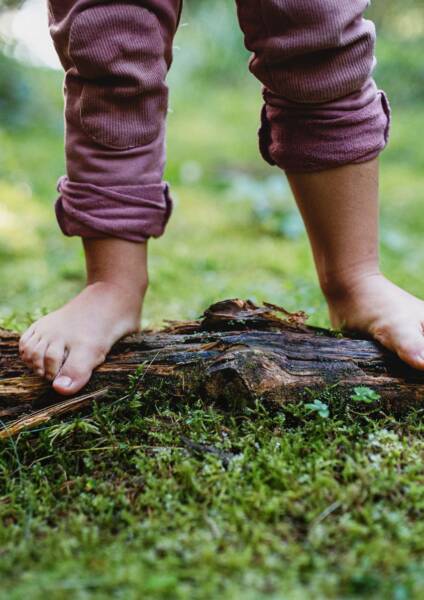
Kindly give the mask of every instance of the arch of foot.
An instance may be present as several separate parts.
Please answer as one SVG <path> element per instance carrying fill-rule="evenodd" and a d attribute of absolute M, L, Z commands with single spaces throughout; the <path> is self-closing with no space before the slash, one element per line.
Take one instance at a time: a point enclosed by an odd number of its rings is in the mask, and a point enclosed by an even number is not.
<path fill-rule="evenodd" d="M 346 164 L 367 161 L 378 155 L 387 143 L 390 115 L 389 105 L 384 93 L 378 90 L 372 76 L 376 61 L 374 56 L 375 30 L 373 23 L 363 17 L 369 2 L 365 0 L 263 0 L 259 3 L 252 0 L 237 0 L 239 21 L 244 33 L 246 46 L 252 53 L 250 70 L 264 85 L 264 105 L 259 136 L 261 152 L 269 164 L 276 164 L 287 171 L 302 172 L 322 170 Z"/>

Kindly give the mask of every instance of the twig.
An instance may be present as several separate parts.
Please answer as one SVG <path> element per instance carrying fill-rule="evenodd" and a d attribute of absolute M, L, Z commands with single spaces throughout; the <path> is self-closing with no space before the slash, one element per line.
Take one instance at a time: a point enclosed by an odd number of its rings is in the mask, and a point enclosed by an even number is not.
<path fill-rule="evenodd" d="M 96 400 L 106 397 L 110 389 L 106 387 L 100 390 L 74 398 L 69 399 L 21 418 L 12 422 L 0 431 L 0 439 L 5 439 L 15 435 L 22 431 L 47 422 L 57 416 L 77 411 Z"/>

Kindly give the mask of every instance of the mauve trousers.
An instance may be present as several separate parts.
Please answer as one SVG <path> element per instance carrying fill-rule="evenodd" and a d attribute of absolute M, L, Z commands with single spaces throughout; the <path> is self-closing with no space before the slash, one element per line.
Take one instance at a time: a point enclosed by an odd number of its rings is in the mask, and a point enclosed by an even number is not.
<path fill-rule="evenodd" d="M 60 227 L 65 234 L 86 237 L 114 237 L 137 242 L 161 235 L 169 218 L 172 204 L 167 185 L 162 181 L 165 158 L 165 131 L 168 95 L 165 79 L 172 60 L 172 46 L 181 11 L 182 0 L 48 0 L 51 35 L 65 71 L 65 102 L 67 175 L 60 179 L 56 213 Z M 387 99 L 373 81 L 375 30 L 371 22 L 362 18 L 369 0 L 235 0 L 246 46 L 252 53 L 249 70 L 263 83 L 264 102 L 258 144 L 265 160 L 289 172 L 313 172 L 348 164 L 365 162 L 377 156 L 387 143 L 390 116 Z M 187 131 L 189 136 L 190 118 L 187 114 Z"/>

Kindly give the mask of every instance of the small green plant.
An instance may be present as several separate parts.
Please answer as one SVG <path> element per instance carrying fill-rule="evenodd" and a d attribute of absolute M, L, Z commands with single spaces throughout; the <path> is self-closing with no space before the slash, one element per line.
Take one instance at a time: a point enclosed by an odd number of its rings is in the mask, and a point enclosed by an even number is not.
<path fill-rule="evenodd" d="M 145 362 L 138 366 L 134 372 L 134 373 L 130 374 L 128 378 L 129 382 L 129 393 L 136 391 L 141 378 L 142 378 L 146 369 L 147 363 Z"/>
<path fill-rule="evenodd" d="M 69 423 L 61 423 L 54 427 L 52 427 L 48 434 L 52 445 L 57 440 L 66 438 L 79 432 L 86 434 L 94 434 L 98 435 L 100 432 L 98 428 L 91 419 L 76 418 Z"/>
<path fill-rule="evenodd" d="M 311 403 L 307 403 L 305 406 L 307 410 L 311 413 L 316 412 L 321 418 L 325 419 L 329 417 L 329 408 L 327 404 L 323 402 L 318 399 L 316 399 Z"/>
<path fill-rule="evenodd" d="M 361 402 L 371 404 L 379 400 L 380 396 L 376 391 L 368 387 L 364 386 L 358 386 L 353 389 L 354 393 L 350 395 L 351 400 L 357 402 Z"/>

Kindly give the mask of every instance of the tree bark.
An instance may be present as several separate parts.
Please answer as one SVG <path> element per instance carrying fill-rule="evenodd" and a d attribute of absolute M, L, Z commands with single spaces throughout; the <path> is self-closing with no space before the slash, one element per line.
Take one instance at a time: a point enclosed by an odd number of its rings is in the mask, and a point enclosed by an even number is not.
<path fill-rule="evenodd" d="M 367 386 L 379 394 L 386 410 L 399 414 L 412 406 L 420 406 L 424 397 L 424 372 L 412 369 L 374 341 L 343 336 L 328 330 L 305 326 L 305 313 L 290 313 L 284 309 L 267 303 L 260 307 L 250 302 L 235 299 L 219 302 L 211 306 L 199 320 L 190 322 L 171 322 L 161 331 L 148 331 L 125 338 L 114 346 L 105 363 L 96 370 L 83 394 L 69 400 L 54 394 L 46 381 L 32 374 L 18 356 L 18 333 L 0 330 L 0 418 L 6 426 L 0 433 L 2 438 L 57 415 L 72 411 L 109 395 L 124 395 L 129 389 L 151 390 L 177 398 L 199 397 L 234 409 L 259 400 L 277 407 L 289 402 L 299 401 L 331 386 L 335 394 L 348 397 L 355 386 Z"/>

